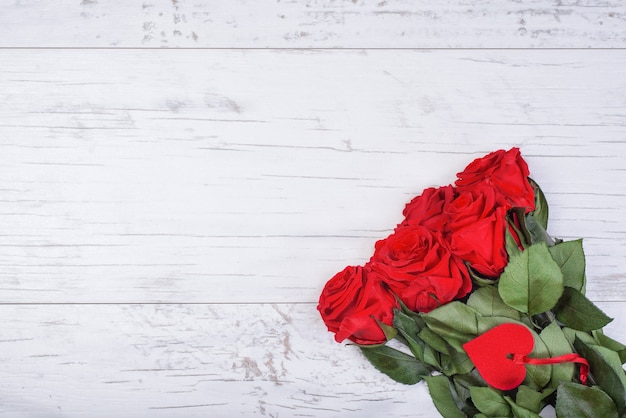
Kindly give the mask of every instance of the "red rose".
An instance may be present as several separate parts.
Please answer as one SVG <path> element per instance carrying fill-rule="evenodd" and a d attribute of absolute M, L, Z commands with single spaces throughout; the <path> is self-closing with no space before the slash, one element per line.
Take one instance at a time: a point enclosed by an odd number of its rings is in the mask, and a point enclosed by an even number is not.
<path fill-rule="evenodd" d="M 491 277 L 499 277 L 509 261 L 506 250 L 505 235 L 507 225 L 506 216 L 506 207 L 496 205 L 496 193 L 494 189 L 483 185 L 462 193 L 443 208 L 448 221 L 446 225 L 446 237 L 454 254 L 470 264 L 473 269 L 483 275 Z"/>
<path fill-rule="evenodd" d="M 329 331 L 334 332 L 336 341 L 341 342 L 347 338 L 358 344 L 366 345 L 384 343 L 386 338 L 384 333 L 376 321 L 392 326 L 393 309 L 399 306 L 397 300 L 384 283 L 379 280 L 378 276 L 359 266 L 348 266 L 327 282 L 320 296 L 318 309 Z"/>
<path fill-rule="evenodd" d="M 428 188 L 423 191 L 421 195 L 414 198 L 406 205 L 403 213 L 405 219 L 402 225 L 421 226 L 425 226 L 432 230 L 439 231 L 443 230 L 446 220 L 443 215 L 443 206 L 454 198 L 454 189 L 451 185 L 438 188 Z"/>
<path fill-rule="evenodd" d="M 452 254 L 443 241 L 441 235 L 433 232 L 427 228 L 419 226 L 405 226 L 397 229 L 392 235 L 376 243 L 375 252 L 369 264 L 373 271 L 380 273 L 384 280 L 395 294 L 412 310 L 418 312 L 427 312 L 439 306 L 466 295 L 471 290 L 472 284 L 467 269 L 462 260 Z"/>
<path fill-rule="evenodd" d="M 500 150 L 491 153 L 470 163 L 463 172 L 457 174 L 458 179 L 455 183 L 459 192 L 470 190 L 480 185 L 484 185 L 495 188 L 498 194 L 498 203 L 505 206 L 507 210 L 513 207 L 523 207 L 528 212 L 534 209 L 534 191 L 528 180 L 529 171 L 526 163 L 521 156 L 519 148 L 513 148 L 508 151 Z"/>

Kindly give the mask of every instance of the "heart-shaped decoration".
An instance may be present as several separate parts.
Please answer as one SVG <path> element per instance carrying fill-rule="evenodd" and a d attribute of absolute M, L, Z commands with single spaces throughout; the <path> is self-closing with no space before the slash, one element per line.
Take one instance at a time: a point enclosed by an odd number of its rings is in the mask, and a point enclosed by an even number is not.
<path fill-rule="evenodd" d="M 514 362 L 513 356 L 527 356 L 534 348 L 534 339 L 532 334 L 525 326 L 507 323 L 497 326 L 463 345 L 464 349 L 480 374 L 489 385 L 501 390 L 510 390 L 520 385 L 526 376 L 526 370 L 524 364 Z"/>

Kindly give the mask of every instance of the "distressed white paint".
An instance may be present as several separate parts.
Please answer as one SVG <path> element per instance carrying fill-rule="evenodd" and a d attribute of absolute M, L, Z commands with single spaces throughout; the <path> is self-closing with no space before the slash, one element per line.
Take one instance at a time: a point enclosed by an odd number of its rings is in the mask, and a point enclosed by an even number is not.
<path fill-rule="evenodd" d="M 584 238 L 588 257 L 589 295 L 596 300 L 622 300 L 626 295 L 625 255 L 626 168 L 626 56 L 620 51 L 580 51 L 576 53 L 547 51 L 210 51 L 164 50 L 140 51 L 0 51 L 0 138 L 2 193 L 0 201 L 0 276 L 3 281 L 2 302 L 315 302 L 324 281 L 345 265 L 362 263 L 370 257 L 375 240 L 384 238 L 401 219 L 402 206 L 427 186 L 448 184 L 472 159 L 500 147 L 520 146 L 536 180 L 544 187 L 552 208 L 550 231 L 566 239 Z"/>
<path fill-rule="evenodd" d="M 625 342 L 626 286 L 626 58 L 621 50 L 562 50 L 566 48 L 624 48 L 626 5 L 620 1 L 501 1 L 497 6 L 463 1 L 162 1 L 0 1 L 0 203 L 0 417 L 157 416 L 436 416 L 424 384 L 403 387 L 378 374 L 354 348 L 335 344 L 316 313 L 315 302 L 324 282 L 342 266 L 366 262 L 376 240 L 385 237 L 400 219 L 403 205 L 426 186 L 447 184 L 472 159 L 497 148 L 520 147 L 551 205 L 551 233 L 569 239 L 584 237 L 588 263 L 588 295 L 616 320 L 608 326 L 608 334 Z M 558 48 L 554 50 L 402 50 L 389 48 Z"/>
<path fill-rule="evenodd" d="M 620 0 L 524 0 L 504 0 L 496 2 L 477 2 L 458 0 L 382 0 L 374 1 L 352 0 L 304 0 L 300 1 L 262 0 L 258 1 L 232 0 L 151 0 L 135 1 L 113 0 L 58 0 L 54 1 L 30 0 L 1 0 L 0 5 L 0 47 L 151 47 L 274 48 L 489 48 L 534 47 L 557 48 L 614 48 L 626 46 L 626 4 Z"/>

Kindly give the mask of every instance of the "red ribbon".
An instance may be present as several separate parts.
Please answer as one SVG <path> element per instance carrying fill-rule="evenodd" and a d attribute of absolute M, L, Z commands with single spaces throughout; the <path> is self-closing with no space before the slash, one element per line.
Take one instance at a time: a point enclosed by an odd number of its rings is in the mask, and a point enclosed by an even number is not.
<path fill-rule="evenodd" d="M 534 338 L 529 328 L 521 324 L 505 323 L 495 327 L 463 345 L 465 351 L 487 384 L 501 390 L 511 390 L 520 385 L 526 377 L 527 371 L 525 365 L 547 365 L 568 362 L 580 363 L 580 381 L 586 385 L 589 368 L 589 362 L 575 353 L 567 354 L 551 358 L 532 358 L 528 357 L 532 352 L 534 344 Z"/>
<path fill-rule="evenodd" d="M 580 364 L 580 380 L 582 384 L 586 384 L 588 372 L 589 372 L 589 364 L 587 360 L 580 356 L 574 353 L 572 353 L 550 358 L 530 358 L 525 355 L 518 354 L 514 354 L 512 359 L 515 364 L 523 364 L 540 365 L 555 364 L 567 362 L 572 362 Z"/>

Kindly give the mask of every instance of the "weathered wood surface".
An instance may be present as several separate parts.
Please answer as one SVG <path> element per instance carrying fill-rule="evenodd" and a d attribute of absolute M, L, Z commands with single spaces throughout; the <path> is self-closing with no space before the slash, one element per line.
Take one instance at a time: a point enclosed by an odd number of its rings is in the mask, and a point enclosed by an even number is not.
<path fill-rule="evenodd" d="M 620 0 L 538 0 L 486 2 L 471 2 L 459 0 L 390 0 L 368 1 L 347 0 L 261 1 L 154 0 L 138 1 L 110 0 L 57 0 L 53 2 L 26 0 L 1 0 L 0 5 L 0 47 L 123 47 L 296 48 L 534 48 L 622 48 L 626 46 L 626 4 Z"/>
<path fill-rule="evenodd" d="M 320 320 L 313 304 L 245 305 L 115 305 L 0 305 L 0 315 L 4 318 L 0 346 L 2 400 L 0 406 L 2 416 L 54 417 L 102 417 L 115 415 L 161 417 L 250 416 L 285 416 L 344 417 L 383 416 L 432 417 L 438 415 L 424 385 L 407 386 L 394 383 L 370 366 L 355 347 L 336 344 Z M 623 320 L 624 302 L 599 304 L 607 313 L 618 318 L 606 328 L 612 336 L 626 341 L 626 328 L 618 322 Z"/>
<path fill-rule="evenodd" d="M 626 57 L 621 51 L 579 51 L 575 54 L 546 51 L 203 51 L 0 51 L 0 150 L 1 154 L 0 249 L 1 302 L 45 302 L 314 302 L 326 278 L 346 265 L 362 263 L 370 257 L 375 240 L 384 238 L 401 219 L 402 206 L 427 186 L 448 184 L 471 159 L 501 147 L 520 146 L 536 179 L 545 190 L 552 208 L 550 232 L 566 239 L 584 237 L 588 257 L 589 295 L 595 300 L 623 300 L 626 296 L 625 256 L 626 180 L 626 78 L 624 72 Z"/>
<path fill-rule="evenodd" d="M 551 205 L 550 232 L 565 239 L 585 238 L 589 297 L 616 320 L 607 327 L 609 335 L 626 341 L 626 57 L 620 48 L 626 47 L 626 4 L 620 1 L 502 1 L 497 6 L 461 1 L 186 1 L 0 1 L 0 416 L 15 417 L 152 416 L 437 416 L 424 385 L 404 386 L 389 381 L 367 364 L 356 348 L 336 344 L 316 313 L 315 303 L 325 280 L 346 265 L 366 262 L 377 239 L 384 238 L 401 218 L 403 205 L 426 186 L 447 184 L 470 160 L 497 148 L 520 147 Z M 506 48 L 556 48 L 550 51 Z"/>

